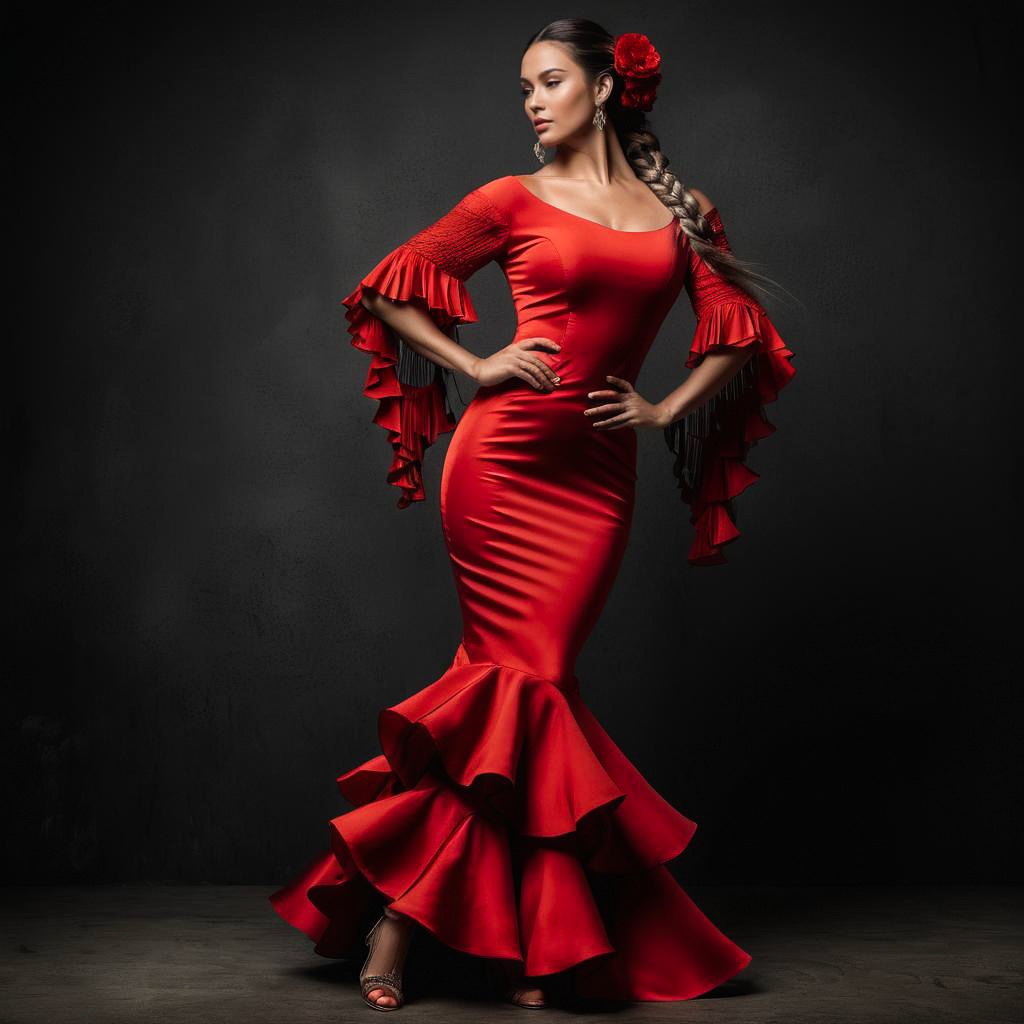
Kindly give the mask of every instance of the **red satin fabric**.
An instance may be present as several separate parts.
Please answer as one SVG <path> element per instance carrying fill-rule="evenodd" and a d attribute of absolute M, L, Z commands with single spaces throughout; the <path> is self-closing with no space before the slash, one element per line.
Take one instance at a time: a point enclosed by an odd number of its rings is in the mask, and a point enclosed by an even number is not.
<path fill-rule="evenodd" d="M 579 995 L 638 1001 L 692 999 L 739 972 L 752 958 L 709 922 L 664 866 L 685 849 L 697 827 L 651 788 L 582 701 L 574 663 L 611 590 L 629 537 L 635 498 L 637 439 L 635 428 L 597 430 L 583 413 L 609 373 L 634 382 L 663 319 L 685 285 L 692 294 L 701 270 L 675 221 L 652 231 L 619 232 L 546 204 L 511 175 L 478 188 L 445 217 L 385 257 L 344 301 L 354 346 L 373 355 L 365 392 L 380 403 L 375 421 L 386 429 L 395 454 L 388 479 L 402 490 L 401 507 L 423 498 L 421 468 L 424 451 L 441 433 L 455 428 L 441 474 L 441 520 L 462 613 L 464 632 L 451 665 L 429 685 L 378 715 L 379 755 L 342 775 L 336 784 L 356 809 L 330 820 L 330 849 L 270 899 L 282 917 L 308 935 L 323 956 L 355 955 L 368 907 L 390 902 L 455 950 L 518 962 L 533 976 L 569 971 Z M 412 388 L 397 379 L 395 338 L 359 301 L 364 289 L 422 305 L 442 328 L 477 319 L 463 282 L 490 259 L 500 262 L 519 314 L 516 338 L 541 335 L 561 342 L 561 352 L 534 351 L 562 377 L 556 390 L 542 393 L 518 378 L 480 389 L 456 426 L 436 385 Z M 792 374 L 787 351 L 757 304 L 729 290 L 704 308 L 688 366 L 718 345 L 753 344 L 776 391 Z M 650 715 L 657 693 L 637 690 L 636 712 Z M 715 520 L 719 490 L 707 492 L 702 516 Z M 710 551 L 722 536 L 697 529 Z"/>

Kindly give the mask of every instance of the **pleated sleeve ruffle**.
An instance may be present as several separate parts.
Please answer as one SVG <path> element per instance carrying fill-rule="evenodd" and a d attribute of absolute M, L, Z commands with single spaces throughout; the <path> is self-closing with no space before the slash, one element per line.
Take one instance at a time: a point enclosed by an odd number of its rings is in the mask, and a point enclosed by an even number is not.
<path fill-rule="evenodd" d="M 458 342 L 457 325 L 479 320 L 464 282 L 483 265 L 500 255 L 508 238 L 508 222 L 500 209 L 479 189 L 468 194 L 452 210 L 385 256 L 342 301 L 352 345 L 372 357 L 362 392 L 379 403 L 372 421 L 386 430 L 393 454 L 386 481 L 401 489 L 399 509 L 424 499 L 422 465 L 425 451 L 439 436 L 454 429 L 456 421 L 449 405 L 441 366 L 418 353 L 385 323 L 362 305 L 363 295 L 370 291 L 397 302 L 412 302 L 428 313 L 438 328 Z"/>
<path fill-rule="evenodd" d="M 674 468 L 682 500 L 691 506 L 690 521 L 696 529 L 687 561 L 696 566 L 724 564 L 723 546 L 738 538 L 736 498 L 760 477 L 745 462 L 750 447 L 777 430 L 765 414 L 764 406 L 776 400 L 780 391 L 795 375 L 790 351 L 761 306 L 750 296 L 718 275 L 687 245 L 690 264 L 686 284 L 698 323 L 685 365 L 693 370 L 709 352 L 751 346 L 753 355 L 717 395 L 665 429 L 666 441 L 676 456 Z M 704 215 L 712 228 L 714 245 L 731 251 L 717 208 Z"/>

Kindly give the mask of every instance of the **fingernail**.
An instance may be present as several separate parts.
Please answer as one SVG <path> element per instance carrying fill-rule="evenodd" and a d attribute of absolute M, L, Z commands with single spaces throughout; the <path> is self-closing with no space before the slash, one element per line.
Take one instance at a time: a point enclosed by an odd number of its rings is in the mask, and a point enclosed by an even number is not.
<path fill-rule="evenodd" d="M 557 383 L 560 381 L 560 377 L 558 376 L 556 376 L 552 379 Z"/>

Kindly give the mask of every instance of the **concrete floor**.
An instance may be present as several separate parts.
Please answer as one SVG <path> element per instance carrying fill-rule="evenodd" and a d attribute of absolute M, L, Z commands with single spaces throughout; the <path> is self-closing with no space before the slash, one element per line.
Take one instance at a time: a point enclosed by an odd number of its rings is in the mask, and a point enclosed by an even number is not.
<path fill-rule="evenodd" d="M 570 1019 L 828 1024 L 1020 1022 L 1024 1019 L 1024 890 L 1019 887 L 703 887 L 683 885 L 710 918 L 754 957 L 750 966 L 716 991 L 691 1001 L 529 1011 L 489 1000 L 475 959 L 441 949 L 442 962 L 433 962 L 429 942 L 417 965 L 412 950 L 407 968 L 407 1005 L 399 1011 L 404 1021 L 465 1021 Z M 329 960 L 313 955 L 311 942 L 276 916 L 267 900 L 271 887 L 237 886 L 102 886 L 2 889 L 4 957 L 0 966 L 0 1020 L 6 1024 L 94 1022 L 172 1024 L 341 1022 L 377 1019 L 359 999 L 356 977 L 361 963 Z"/>

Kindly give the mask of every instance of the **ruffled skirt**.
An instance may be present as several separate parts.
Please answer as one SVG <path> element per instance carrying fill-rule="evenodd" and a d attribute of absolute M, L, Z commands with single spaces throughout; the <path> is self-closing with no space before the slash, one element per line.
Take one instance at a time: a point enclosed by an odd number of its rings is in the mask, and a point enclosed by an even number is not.
<path fill-rule="evenodd" d="M 382 753 L 338 778 L 339 791 L 356 808 L 329 821 L 330 847 L 297 878 L 269 897 L 277 912 L 316 943 L 315 952 L 328 957 L 355 955 L 369 908 L 386 904 L 416 920 L 444 945 L 474 956 L 521 962 L 524 973 L 534 977 L 569 971 L 577 996 L 632 1001 L 690 999 L 731 978 L 752 958 L 717 929 L 676 882 L 664 865 L 684 851 L 697 826 L 663 799 L 616 746 L 581 699 L 575 677 L 566 685 L 497 664 L 472 662 L 461 644 L 452 665 L 431 685 L 378 715 Z"/>

